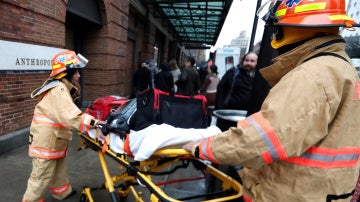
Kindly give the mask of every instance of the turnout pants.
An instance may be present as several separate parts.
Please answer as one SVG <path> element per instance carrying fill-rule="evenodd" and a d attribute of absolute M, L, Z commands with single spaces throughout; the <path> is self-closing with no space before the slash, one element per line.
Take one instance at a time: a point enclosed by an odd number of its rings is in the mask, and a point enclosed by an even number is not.
<path fill-rule="evenodd" d="M 27 188 L 23 197 L 22 202 L 34 202 L 43 201 L 47 188 L 49 188 L 53 198 L 60 200 L 64 199 L 67 196 L 72 192 L 72 188 L 67 178 L 66 163 L 65 158 L 62 158 L 49 160 L 38 158 L 33 158 L 32 161 L 33 168 L 30 176 L 28 180 Z"/>

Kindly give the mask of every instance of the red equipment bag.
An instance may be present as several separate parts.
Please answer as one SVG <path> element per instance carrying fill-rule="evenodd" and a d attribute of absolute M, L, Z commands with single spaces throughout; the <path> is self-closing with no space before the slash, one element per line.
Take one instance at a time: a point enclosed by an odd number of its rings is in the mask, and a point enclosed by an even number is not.
<path fill-rule="evenodd" d="M 152 124 L 160 124 L 165 123 L 171 125 L 175 127 L 186 128 L 204 128 L 208 127 L 207 101 L 205 95 L 187 96 L 167 93 L 154 88 L 143 91 L 137 95 L 137 110 L 135 114 L 135 130 L 140 130 L 147 127 Z"/>
<path fill-rule="evenodd" d="M 113 108 L 117 109 L 118 107 L 124 105 L 127 101 L 128 103 L 129 99 L 124 97 L 112 95 L 108 95 L 110 96 L 105 96 L 98 98 L 86 109 L 85 113 L 87 113 L 93 116 L 98 119 L 103 120 L 106 118 L 109 113 Z"/>

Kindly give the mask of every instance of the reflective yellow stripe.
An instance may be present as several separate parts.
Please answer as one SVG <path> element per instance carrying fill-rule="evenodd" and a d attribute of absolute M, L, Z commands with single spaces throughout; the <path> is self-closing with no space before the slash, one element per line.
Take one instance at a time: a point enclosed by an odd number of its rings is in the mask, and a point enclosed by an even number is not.
<path fill-rule="evenodd" d="M 52 150 L 44 149 L 37 147 L 35 147 L 31 145 L 29 145 L 29 154 L 40 157 L 46 159 L 53 159 L 62 158 L 66 156 L 66 154 L 67 150 Z"/>
<path fill-rule="evenodd" d="M 65 61 L 64 64 L 66 65 L 74 63 L 73 60 L 67 60 L 69 61 Z"/>
<path fill-rule="evenodd" d="M 61 64 L 56 64 L 52 66 L 53 69 L 57 69 L 61 67 Z"/>
<path fill-rule="evenodd" d="M 287 9 L 281 9 L 277 11 L 276 10 L 275 16 L 278 17 L 284 16 L 286 13 Z"/>
<path fill-rule="evenodd" d="M 310 11 L 323 10 L 326 8 L 326 2 L 320 2 L 322 3 L 317 3 L 307 4 L 299 6 L 297 6 L 295 7 L 295 11 L 293 12 L 298 13 Z"/>
<path fill-rule="evenodd" d="M 36 122 L 40 122 L 46 124 L 52 125 L 53 127 L 64 128 L 68 128 L 68 127 L 60 123 L 56 123 L 55 121 L 44 115 L 42 115 L 34 113 L 33 119 L 32 121 Z"/>
<path fill-rule="evenodd" d="M 328 19 L 333 20 L 351 20 L 353 19 L 346 15 L 333 15 L 328 17 L 330 18 Z"/>

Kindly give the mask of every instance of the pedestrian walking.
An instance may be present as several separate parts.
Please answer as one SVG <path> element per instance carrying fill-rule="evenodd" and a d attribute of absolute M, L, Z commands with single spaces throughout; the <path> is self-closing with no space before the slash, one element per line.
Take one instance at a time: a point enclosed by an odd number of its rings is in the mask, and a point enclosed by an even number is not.
<path fill-rule="evenodd" d="M 208 105 L 209 125 L 210 125 L 212 117 L 212 111 L 213 111 L 215 107 L 215 103 L 217 91 L 217 87 L 219 83 L 220 79 L 218 77 L 218 69 L 216 65 L 212 65 L 208 70 L 208 74 L 204 81 L 204 82 L 200 89 L 201 94 L 204 94 L 206 97 Z"/>

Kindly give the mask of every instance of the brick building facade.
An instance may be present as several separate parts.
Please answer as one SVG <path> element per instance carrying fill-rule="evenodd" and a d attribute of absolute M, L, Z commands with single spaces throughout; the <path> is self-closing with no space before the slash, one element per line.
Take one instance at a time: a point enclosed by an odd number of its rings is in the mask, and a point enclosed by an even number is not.
<path fill-rule="evenodd" d="M 10 42 L 11 46 L 15 46 L 20 43 L 30 47 L 26 54 L 31 54 L 31 46 L 39 46 L 45 50 L 49 47 L 61 49 L 71 49 L 82 54 L 89 59 L 89 63 L 81 73 L 82 99 L 79 105 L 86 107 L 88 103 L 99 97 L 106 95 L 113 95 L 130 96 L 132 76 L 141 62 L 147 60 L 155 58 L 158 62 L 167 61 L 173 57 L 180 61 L 188 54 L 185 49 L 178 45 L 162 20 L 151 15 L 151 8 L 145 8 L 137 1 L 95 0 L 76 0 L 79 2 L 68 0 L 53 0 L 49 1 L 39 0 L 28 1 L 24 0 L 0 0 L 0 42 Z M 30 98 L 30 93 L 36 88 L 41 86 L 50 73 L 50 69 L 37 69 L 35 63 L 32 69 L 20 70 L 3 66 L 0 62 L 0 154 L 22 145 L 26 144 L 33 111 L 36 101 Z M 89 8 L 85 9 L 94 11 L 92 17 L 78 6 L 85 5 L 84 1 Z M 4 51 L 0 58 L 7 54 L 17 54 Z M 6 56 L 3 61 L 7 60 Z"/>

